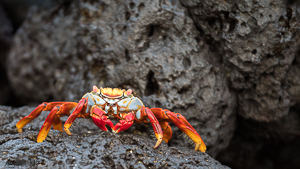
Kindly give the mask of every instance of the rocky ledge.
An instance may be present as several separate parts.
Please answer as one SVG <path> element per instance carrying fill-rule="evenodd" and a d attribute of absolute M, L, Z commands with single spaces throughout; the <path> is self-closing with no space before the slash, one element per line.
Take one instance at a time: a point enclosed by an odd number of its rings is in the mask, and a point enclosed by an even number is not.
<path fill-rule="evenodd" d="M 164 142 L 156 149 L 151 148 L 155 145 L 156 140 L 144 134 L 124 133 L 115 134 L 111 132 L 100 131 L 90 120 L 86 119 L 82 120 L 78 118 L 76 125 L 72 128 L 73 135 L 69 136 L 64 133 L 63 134 L 58 131 L 50 130 L 47 139 L 41 143 L 36 142 L 39 129 L 46 118 L 47 112 L 43 113 L 31 123 L 24 127 L 24 133 L 18 133 L 15 125 L 19 119 L 29 114 L 34 109 L 30 107 L 13 108 L 5 106 L 0 106 L 0 118 L 2 119 L 0 125 L 0 168 L 18 167 L 43 168 L 47 168 L 51 166 L 55 168 L 65 168 L 69 167 L 78 168 L 170 168 L 229 168 L 224 166 L 205 153 L 195 151 L 191 148 L 170 147 Z"/>

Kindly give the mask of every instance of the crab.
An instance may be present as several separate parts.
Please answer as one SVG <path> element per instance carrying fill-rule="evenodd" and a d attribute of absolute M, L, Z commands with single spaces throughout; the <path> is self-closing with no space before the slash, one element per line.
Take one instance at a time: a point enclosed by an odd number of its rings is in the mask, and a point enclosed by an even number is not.
<path fill-rule="evenodd" d="M 46 138 L 48 133 L 52 125 L 54 130 L 58 130 L 63 132 L 62 123 L 59 117 L 65 116 L 69 116 L 64 125 L 64 130 L 68 135 L 72 135 L 69 129 L 76 118 L 92 118 L 93 122 L 102 130 L 107 131 L 106 125 L 110 127 L 114 133 L 118 133 L 131 127 L 135 123 L 151 123 L 157 140 L 156 145 L 152 148 L 157 148 L 163 140 L 168 143 L 172 136 L 172 131 L 169 122 L 172 122 L 192 140 L 195 144 L 195 150 L 205 152 L 206 150 L 206 146 L 199 134 L 181 114 L 172 112 L 166 109 L 158 108 L 151 108 L 145 107 L 141 100 L 133 95 L 131 89 L 105 88 L 93 86 L 93 91 L 85 94 L 78 103 L 74 102 L 44 102 L 36 107 L 29 115 L 21 119 L 16 125 L 18 132 L 22 132 L 22 128 L 27 124 L 40 115 L 42 111 L 50 111 L 50 112 L 41 128 L 37 138 L 37 142 L 43 142 Z M 110 121 L 114 118 L 119 119 L 119 123 L 115 125 Z"/>

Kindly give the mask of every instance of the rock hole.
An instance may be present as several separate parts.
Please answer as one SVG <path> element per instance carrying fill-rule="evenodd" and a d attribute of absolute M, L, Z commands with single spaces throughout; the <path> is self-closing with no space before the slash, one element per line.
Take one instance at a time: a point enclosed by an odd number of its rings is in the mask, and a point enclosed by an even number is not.
<path fill-rule="evenodd" d="M 252 55 L 253 53 L 254 55 L 257 53 L 257 49 L 255 49 L 252 51 Z"/>
<path fill-rule="evenodd" d="M 138 12 L 137 14 L 136 12 L 135 17 L 138 18 L 139 16 Z"/>
<path fill-rule="evenodd" d="M 155 105 L 154 106 L 159 108 L 163 107 L 162 106 L 161 102 L 157 101 L 155 101 Z"/>
<path fill-rule="evenodd" d="M 285 20 L 283 16 L 279 16 L 281 17 L 277 20 L 280 21 L 278 22 L 285 23 Z"/>
<path fill-rule="evenodd" d="M 94 160 L 95 158 L 95 156 L 89 154 L 88 156 L 90 160 Z"/>
<path fill-rule="evenodd" d="M 260 14 L 260 18 L 263 18 L 263 14 Z"/>
<path fill-rule="evenodd" d="M 155 26 L 154 25 L 150 25 L 148 36 L 149 37 L 153 36 L 155 28 Z"/>
<path fill-rule="evenodd" d="M 191 66 L 191 62 L 189 58 L 184 58 L 182 62 L 183 65 L 186 70 Z"/>
<path fill-rule="evenodd" d="M 107 165 L 111 167 L 114 168 L 115 164 L 113 160 L 112 161 L 111 157 L 107 156 L 105 157 L 102 158 L 102 159 L 106 166 Z"/>
<path fill-rule="evenodd" d="M 236 20 L 232 20 L 228 23 L 230 24 L 229 31 L 230 32 L 234 31 L 236 26 L 237 22 Z"/>
<path fill-rule="evenodd" d="M 125 14 L 125 19 L 128 20 L 129 20 L 131 15 L 130 12 L 127 11 Z"/>
<path fill-rule="evenodd" d="M 129 5 L 130 10 L 131 9 L 134 9 L 135 7 L 135 3 L 131 2 Z"/>
<path fill-rule="evenodd" d="M 279 100 L 280 104 L 282 101 L 282 97 L 280 95 Z"/>
<path fill-rule="evenodd" d="M 247 25 L 244 21 L 243 23 L 242 21 L 241 26 L 243 29 L 247 28 Z"/>
<path fill-rule="evenodd" d="M 154 72 L 150 70 L 147 76 L 147 81 L 146 85 L 145 94 L 147 96 L 154 94 L 158 94 L 159 89 L 159 85 L 157 81 L 154 76 Z"/>
<path fill-rule="evenodd" d="M 224 12 L 224 16 L 226 20 L 228 20 L 229 16 L 230 13 L 228 12 Z"/>
<path fill-rule="evenodd" d="M 181 88 L 178 92 L 178 94 L 182 94 L 188 92 L 189 88 L 188 86 L 185 86 Z"/>
<path fill-rule="evenodd" d="M 216 21 L 216 18 L 211 18 L 207 20 L 207 21 L 209 25 L 210 27 L 211 25 L 211 27 L 215 25 Z"/>
<path fill-rule="evenodd" d="M 272 16 L 273 15 L 269 14 L 269 18 L 272 18 Z"/>
<path fill-rule="evenodd" d="M 95 148 L 93 148 L 91 152 L 97 154 L 98 152 L 99 151 Z"/>
<path fill-rule="evenodd" d="M 138 12 L 139 12 L 143 11 L 145 7 L 144 3 L 141 3 L 138 7 Z"/>
<path fill-rule="evenodd" d="M 125 58 L 127 62 L 129 62 L 131 58 L 130 59 L 129 53 L 127 49 L 126 48 L 124 54 L 125 52 Z"/>
<path fill-rule="evenodd" d="M 145 62 L 149 63 L 150 62 L 149 58 L 145 58 Z"/>

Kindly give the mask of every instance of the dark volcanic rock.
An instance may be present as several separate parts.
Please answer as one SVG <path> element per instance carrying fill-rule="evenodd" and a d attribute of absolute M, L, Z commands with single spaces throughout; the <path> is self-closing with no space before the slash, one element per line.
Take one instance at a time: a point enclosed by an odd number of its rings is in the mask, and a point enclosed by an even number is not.
<path fill-rule="evenodd" d="M 187 7 L 192 16 L 194 21 L 200 31 L 210 38 L 206 41 L 211 41 L 212 44 L 217 44 L 219 52 L 223 53 L 222 58 L 224 64 L 227 68 L 227 73 L 230 78 L 231 87 L 239 91 L 238 96 L 239 109 L 238 111 L 241 116 L 259 121 L 272 121 L 277 120 L 288 114 L 290 104 L 290 95 L 288 91 L 289 85 L 282 83 L 295 57 L 296 50 L 299 48 L 300 42 L 295 41 L 295 37 L 299 36 L 300 23 L 299 20 L 300 16 L 297 1 L 266 0 L 260 1 L 245 0 L 237 1 L 221 1 L 215 0 L 211 1 L 193 0 L 182 0 L 183 6 Z"/>
<path fill-rule="evenodd" d="M 5 63 L 6 59 L 9 49 L 10 44 L 12 39 L 13 33 L 13 29 L 12 25 L 5 12 L 0 2 L 0 80 L 0 105 L 2 104 L 6 104 L 9 102 L 10 96 L 11 96 L 9 87 L 8 80 L 6 73 Z"/>
<path fill-rule="evenodd" d="M 276 162 L 283 156 L 260 158 L 263 151 L 269 151 L 265 154 L 278 154 L 294 148 L 285 145 L 295 142 L 299 136 L 300 82 L 300 2 L 292 0 L 241 0 L 237 1 L 203 0 L 174 0 L 152 1 L 139 0 L 117 1 L 98 1 L 86 0 L 70 1 L 66 0 L 51 9 L 31 8 L 26 20 L 15 36 L 7 64 L 8 77 L 19 99 L 26 104 L 60 100 L 77 101 L 95 85 L 107 87 L 132 88 L 135 95 L 139 97 L 146 106 L 166 108 L 184 115 L 200 134 L 208 147 L 208 154 L 214 157 L 222 150 L 218 158 L 234 167 L 257 168 L 260 164 L 287 167 Z M 178 137 L 181 133 L 179 129 L 172 126 L 173 137 L 168 145 L 178 147 L 187 147 L 187 143 Z M 7 117 L 1 123 L 9 126 L 0 132 L 7 134 L 16 132 L 9 127 L 11 118 Z M 28 124 L 27 129 L 38 130 L 45 119 L 45 115 L 38 120 L 39 126 Z M 145 132 L 150 128 L 146 126 L 137 125 L 132 127 L 131 131 Z M 89 121 L 85 119 L 81 125 L 84 132 L 90 131 Z M 235 130 L 235 135 L 229 147 L 228 146 Z M 82 133 L 78 129 L 74 128 L 75 132 Z M 296 150 L 300 146 L 294 146 Z"/>
<path fill-rule="evenodd" d="M 194 128 L 200 133 L 208 147 L 208 152 L 213 156 L 228 145 L 233 133 L 235 121 L 235 110 L 236 105 L 235 96 L 229 89 L 226 83 L 226 76 L 222 66 L 214 59 L 220 57 L 202 39 L 197 31 L 192 20 L 179 3 L 143 1 L 125 2 L 102 2 L 80 1 L 72 4 L 58 6 L 50 11 L 34 8 L 30 12 L 25 23 L 18 31 L 14 39 L 13 49 L 10 54 L 8 67 L 10 80 L 20 99 L 40 101 L 59 100 L 78 101 L 85 93 L 91 91 L 92 86 L 132 88 L 135 94 L 143 101 L 146 106 L 166 108 L 184 115 Z M 175 126 L 174 130 L 174 138 L 171 144 L 186 146 L 186 143 L 176 140 L 180 132 Z"/>
<path fill-rule="evenodd" d="M 217 168 L 228 168 L 204 153 L 198 152 L 191 149 L 178 149 L 174 147 L 169 147 L 164 143 L 160 145 L 156 150 L 152 148 L 156 141 L 144 135 L 130 134 L 114 134 L 110 132 L 103 132 L 98 129 L 90 126 L 95 126 L 92 122 L 87 119 L 84 120 L 91 123 L 80 123 L 74 128 L 73 135 L 69 136 L 56 131 L 51 130 L 46 140 L 42 143 L 36 143 L 37 135 L 40 127 L 48 113 L 44 113 L 25 128 L 23 133 L 17 133 L 15 125 L 21 117 L 28 115 L 34 108 L 25 107 L 14 109 L 7 107 L 0 107 L 0 118 L 7 120 L 7 122 L 0 124 L 0 168 L 13 168 L 17 167 L 36 168 L 47 168 L 51 167 L 58 168 L 67 168 L 71 167 L 80 168 Z M 86 126 L 89 128 L 89 132 L 85 131 Z"/>

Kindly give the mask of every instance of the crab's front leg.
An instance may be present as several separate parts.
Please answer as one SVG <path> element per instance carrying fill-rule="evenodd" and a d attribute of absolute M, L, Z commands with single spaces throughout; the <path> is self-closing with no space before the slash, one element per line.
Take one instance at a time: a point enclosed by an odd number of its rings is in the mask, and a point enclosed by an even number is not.
<path fill-rule="evenodd" d="M 141 116 L 145 116 L 140 118 L 143 118 L 148 117 L 148 118 L 147 122 L 149 120 L 151 124 L 155 134 L 156 138 L 158 139 L 154 147 L 152 148 L 157 148 L 161 143 L 163 139 L 163 135 L 164 135 L 160 124 L 156 117 L 153 113 L 149 108 L 143 106 L 141 109 Z"/>
<path fill-rule="evenodd" d="M 64 125 L 64 129 L 65 131 L 68 135 L 72 135 L 69 129 L 74 121 L 79 115 L 81 112 L 82 114 L 82 110 L 87 107 L 87 105 L 88 99 L 84 98 L 82 98 L 78 103 L 76 107 L 75 106 L 75 110 L 72 113 L 68 118 Z"/>
<path fill-rule="evenodd" d="M 131 113 L 128 113 L 121 117 L 124 119 L 119 121 L 121 123 L 117 123 L 112 129 L 114 133 L 118 133 L 122 131 L 126 130 L 132 126 L 135 118 L 134 119 L 134 115 L 133 112 L 129 112 Z"/>

